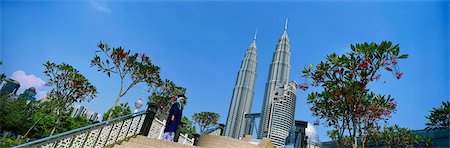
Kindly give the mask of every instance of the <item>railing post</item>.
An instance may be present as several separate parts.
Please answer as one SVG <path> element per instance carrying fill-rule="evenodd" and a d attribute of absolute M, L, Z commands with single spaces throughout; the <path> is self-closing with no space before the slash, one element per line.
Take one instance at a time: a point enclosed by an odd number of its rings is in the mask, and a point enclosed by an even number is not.
<path fill-rule="evenodd" d="M 194 133 L 193 136 L 194 142 L 193 140 L 193 145 L 196 146 L 198 145 L 198 141 L 200 137 L 200 134 Z"/>
<path fill-rule="evenodd" d="M 183 144 L 186 144 L 187 139 L 188 141 L 188 137 L 187 133 L 185 133 L 184 138 Z"/>
<path fill-rule="evenodd" d="M 167 121 L 165 120 L 163 120 L 163 124 L 162 127 L 159 132 L 157 139 L 161 140 L 163 135 L 166 124 Z"/>
<path fill-rule="evenodd" d="M 154 103 L 148 103 L 148 106 L 146 111 L 146 115 L 139 135 L 148 136 L 149 132 L 150 129 L 153 121 L 155 117 L 157 109 L 157 105 Z"/>
<path fill-rule="evenodd" d="M 224 136 L 224 131 L 225 125 L 223 124 L 219 124 L 219 127 L 220 131 L 219 136 Z"/>

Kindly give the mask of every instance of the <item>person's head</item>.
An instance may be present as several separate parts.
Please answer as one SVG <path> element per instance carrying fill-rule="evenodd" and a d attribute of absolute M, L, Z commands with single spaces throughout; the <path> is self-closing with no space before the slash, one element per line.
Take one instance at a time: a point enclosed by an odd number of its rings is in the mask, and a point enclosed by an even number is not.
<path fill-rule="evenodd" d="M 178 99 L 177 99 L 180 104 L 185 105 L 186 103 L 186 97 L 183 95 L 178 95 Z"/>

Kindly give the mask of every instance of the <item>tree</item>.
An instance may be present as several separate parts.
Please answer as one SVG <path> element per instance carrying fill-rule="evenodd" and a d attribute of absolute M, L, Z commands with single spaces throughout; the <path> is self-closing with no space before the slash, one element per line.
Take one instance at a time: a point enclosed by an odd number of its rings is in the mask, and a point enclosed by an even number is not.
<path fill-rule="evenodd" d="M 7 76 L 3 73 L 1 73 L 0 76 L 0 81 L 1 81 Z M 0 65 L 2 65 L 2 61 L 0 61 Z"/>
<path fill-rule="evenodd" d="M 136 53 L 131 55 L 129 50 L 127 51 L 121 47 L 111 49 L 108 44 L 100 42 L 98 45 L 99 50 L 96 53 L 94 57 L 91 61 L 91 67 L 96 66 L 99 71 L 105 72 L 109 78 L 111 74 L 116 74 L 120 79 L 120 86 L 119 93 L 112 107 L 114 109 L 121 97 L 122 97 L 132 88 L 136 85 L 140 83 L 145 82 L 148 84 L 152 84 L 159 80 L 159 67 L 152 64 L 150 58 L 144 54 L 140 54 Z M 125 81 L 127 78 L 131 79 L 131 83 L 125 85 Z M 113 116 L 111 111 L 109 116 L 108 114 L 108 120 Z M 97 55 L 97 53 L 103 53 L 102 56 Z M 140 58 L 137 57 L 140 56 Z"/>
<path fill-rule="evenodd" d="M 107 112 L 103 114 L 102 119 L 102 121 L 104 121 L 108 120 L 108 116 L 111 114 L 111 117 L 114 118 L 130 114 L 132 113 L 130 107 L 128 103 L 123 103 L 119 104 L 119 106 L 116 106 L 115 109 L 110 108 Z M 112 111 L 114 113 L 111 113 Z"/>
<path fill-rule="evenodd" d="M 46 70 L 44 71 L 45 75 L 49 77 L 49 81 L 46 86 L 54 86 L 52 90 L 49 93 L 47 97 L 50 102 L 51 108 L 53 108 L 53 113 L 57 115 L 56 121 L 50 135 L 52 135 L 56 129 L 59 123 L 60 119 L 60 114 L 63 112 L 71 105 L 75 102 L 90 101 L 96 96 L 97 92 L 96 87 L 91 84 L 78 70 L 71 66 L 65 63 L 59 64 L 52 63 L 48 61 L 44 64 Z"/>
<path fill-rule="evenodd" d="M 165 81 L 159 81 L 151 86 L 152 95 L 150 96 L 149 97 L 149 102 L 153 102 L 157 104 L 158 108 L 158 110 L 156 114 L 156 118 L 160 120 L 164 120 L 168 115 L 169 110 L 178 95 L 185 94 L 186 90 L 185 88 L 179 86 L 175 86 L 177 85 L 171 81 L 166 79 Z M 186 97 L 185 102 L 187 99 Z M 187 102 L 184 103 L 187 104 Z"/>
<path fill-rule="evenodd" d="M 42 138 L 46 137 L 53 131 L 54 133 L 55 134 L 75 129 L 86 126 L 91 124 L 95 121 L 91 121 L 85 116 L 80 116 L 72 117 L 69 112 L 62 112 L 59 116 L 59 117 L 54 115 L 56 114 L 49 114 L 47 113 L 52 112 L 52 110 L 48 108 L 46 108 L 50 106 L 46 106 L 33 116 L 33 120 L 37 124 L 33 126 L 29 133 L 29 137 L 36 138 Z M 60 121 L 59 124 L 56 129 L 53 130 L 54 124 L 55 124 L 58 119 L 58 117 Z M 35 121 L 40 121 L 38 122 Z"/>
<path fill-rule="evenodd" d="M 430 147 L 432 143 L 432 139 L 430 138 L 423 137 L 413 133 L 413 131 L 407 128 L 403 128 L 398 126 L 399 125 L 387 126 L 386 125 L 382 128 L 379 126 L 376 127 L 377 131 L 369 134 L 368 137 L 368 143 L 372 144 L 372 146 L 379 147 L 379 146 L 390 147 L 409 147 L 412 145 L 416 147 L 418 147 L 422 142 L 425 146 L 426 147 Z"/>
<path fill-rule="evenodd" d="M 187 136 L 192 138 L 194 136 L 192 135 L 196 133 L 196 129 L 193 125 L 193 122 L 190 120 L 185 116 L 183 116 L 181 120 L 182 124 L 183 123 L 185 124 L 181 127 L 180 132 L 180 133 L 184 133 L 189 135 Z"/>
<path fill-rule="evenodd" d="M 450 117 L 450 106 L 449 108 L 450 102 L 448 101 L 446 101 L 441 103 L 443 104 L 437 108 L 433 108 L 433 109 L 428 117 L 427 115 L 426 117 L 428 120 L 428 122 L 426 124 L 426 130 L 439 129 L 448 128 L 450 123 L 449 119 Z"/>
<path fill-rule="evenodd" d="M 212 112 L 201 112 L 199 113 L 194 113 L 192 117 L 194 121 L 194 123 L 199 125 L 200 131 L 200 132 L 204 132 L 207 129 L 213 126 L 218 124 L 218 120 L 220 119 L 220 115 L 216 113 Z"/>
<path fill-rule="evenodd" d="M 38 107 L 37 102 L 35 101 L 30 101 L 25 98 L 20 98 L 22 97 L 15 98 L 13 95 L 9 94 L 0 94 L 0 129 L 10 131 L 16 134 L 25 134 L 26 130 L 31 124 L 32 117 L 35 113 Z"/>
<path fill-rule="evenodd" d="M 390 114 L 395 111 L 397 104 L 391 96 L 377 95 L 369 91 L 368 84 L 373 81 L 379 81 L 381 74 L 381 69 L 383 68 L 396 75 L 398 80 L 404 75 L 399 69 L 397 60 L 407 58 L 408 54 L 399 55 L 400 49 L 399 45 L 394 45 L 390 42 L 383 41 L 381 44 L 370 43 L 351 45 L 351 52 L 346 53 L 339 56 L 334 53 L 327 56 L 326 60 L 321 62 L 313 70 L 313 66 L 305 67 L 302 72 L 305 79 L 305 83 L 298 86 L 302 90 L 308 89 L 309 85 L 306 79 L 313 79 L 311 85 L 316 87 L 320 86 L 324 89 L 320 92 L 313 92 L 308 95 L 307 103 L 311 105 L 310 109 L 313 115 L 326 121 L 325 125 L 334 128 L 331 139 L 336 140 L 341 147 L 344 139 L 347 135 L 352 141 L 352 146 L 356 148 L 358 144 L 358 137 L 362 137 L 363 146 L 367 135 L 381 121 L 386 121 L 391 117 Z"/>

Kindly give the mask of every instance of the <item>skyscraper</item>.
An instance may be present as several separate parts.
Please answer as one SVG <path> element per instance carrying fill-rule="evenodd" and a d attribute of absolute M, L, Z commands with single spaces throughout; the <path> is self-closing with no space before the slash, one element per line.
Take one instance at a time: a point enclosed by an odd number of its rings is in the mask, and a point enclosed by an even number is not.
<path fill-rule="evenodd" d="M 4 82 L 0 82 L 1 90 L 0 88 L 0 93 L 9 93 L 16 94 L 20 86 L 20 83 L 18 81 L 8 78 L 6 78 L 2 81 Z"/>
<path fill-rule="evenodd" d="M 246 113 L 250 113 L 254 95 L 254 90 L 256 75 L 257 56 L 256 39 L 256 32 L 253 39 L 250 45 L 241 64 L 240 70 L 239 70 L 236 82 L 231 101 L 227 119 L 225 131 L 225 135 L 234 138 L 239 138 L 243 136 L 245 127 L 245 123 L 244 116 Z"/>
<path fill-rule="evenodd" d="M 268 137 L 270 138 L 275 146 L 283 146 L 285 143 L 285 141 L 289 134 L 291 128 L 294 124 L 295 103 L 296 101 L 296 89 L 297 83 L 293 81 L 293 82 L 286 83 L 281 87 L 280 91 L 274 93 L 276 94 L 271 103 L 269 115 Z"/>
<path fill-rule="evenodd" d="M 274 120 L 273 115 L 273 107 L 275 98 L 280 98 L 280 96 L 284 96 L 285 91 L 279 91 L 285 89 L 284 85 L 288 84 L 290 72 L 290 45 L 288 36 L 287 31 L 287 18 L 284 29 L 284 30 L 279 40 L 274 53 L 273 54 L 272 62 L 270 66 L 268 80 L 266 84 L 265 92 L 261 114 L 259 134 L 258 132 L 258 138 L 266 137 L 270 137 L 269 128 L 273 130 L 286 130 L 287 134 L 289 131 L 289 129 L 292 125 L 285 129 L 281 127 L 277 126 L 270 127 L 272 122 L 279 122 Z M 291 115 L 286 114 L 285 117 L 290 117 Z M 280 109 L 285 109 L 287 108 L 281 107 Z M 285 120 L 291 120 L 286 118 Z M 275 141 L 272 139 L 273 143 Z"/>
<path fill-rule="evenodd" d="M 21 98 L 25 98 L 29 100 L 36 100 L 35 95 L 36 97 L 36 91 L 35 87 L 31 87 L 27 89 L 20 95 L 18 96 Z"/>

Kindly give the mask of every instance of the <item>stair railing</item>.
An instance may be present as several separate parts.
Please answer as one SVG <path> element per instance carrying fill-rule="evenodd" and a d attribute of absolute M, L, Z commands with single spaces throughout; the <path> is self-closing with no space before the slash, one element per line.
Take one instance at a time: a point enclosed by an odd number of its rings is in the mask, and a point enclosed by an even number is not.
<path fill-rule="evenodd" d="M 146 111 L 143 111 L 115 118 L 109 120 L 94 124 L 58 134 L 16 146 L 14 148 L 30 147 L 53 148 L 77 147 L 90 148 L 99 148 L 108 146 L 121 141 L 127 138 L 140 134 L 146 136 L 148 135 L 154 118 L 156 113 L 157 107 L 154 103 L 150 103 Z"/>
<path fill-rule="evenodd" d="M 145 116 L 146 111 L 142 111 L 137 113 L 123 116 L 95 124 L 83 127 L 73 130 L 65 132 L 41 139 L 20 145 L 16 146 L 17 148 L 22 147 L 41 147 L 45 148 L 62 147 L 86 147 L 90 148 L 99 147 L 104 147 L 115 143 L 124 139 L 138 134 L 142 126 Z"/>

